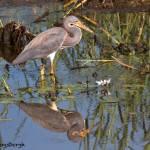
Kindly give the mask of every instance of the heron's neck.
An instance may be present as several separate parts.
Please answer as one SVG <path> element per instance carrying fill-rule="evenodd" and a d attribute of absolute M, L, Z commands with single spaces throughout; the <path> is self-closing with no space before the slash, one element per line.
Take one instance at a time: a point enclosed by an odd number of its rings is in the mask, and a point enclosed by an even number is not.
<path fill-rule="evenodd" d="M 85 122 L 80 113 L 76 112 L 71 112 L 66 115 L 65 116 L 67 120 L 70 124 L 71 126 L 74 125 L 78 126 L 78 130 L 79 128 L 81 130 L 85 128 Z"/>
<path fill-rule="evenodd" d="M 74 46 L 80 42 L 82 35 L 81 29 L 77 27 L 72 27 L 74 28 L 70 28 L 66 29 L 68 33 L 68 37 L 67 35 L 66 39 L 63 44 L 64 47 L 70 47 Z"/>
<path fill-rule="evenodd" d="M 75 112 L 71 112 L 66 115 L 65 116 L 70 125 L 71 128 L 70 128 L 67 132 L 68 139 L 73 141 L 76 142 L 80 141 L 82 139 L 79 135 L 80 132 L 85 129 L 85 122 L 81 115 L 80 114 L 80 113 Z"/>

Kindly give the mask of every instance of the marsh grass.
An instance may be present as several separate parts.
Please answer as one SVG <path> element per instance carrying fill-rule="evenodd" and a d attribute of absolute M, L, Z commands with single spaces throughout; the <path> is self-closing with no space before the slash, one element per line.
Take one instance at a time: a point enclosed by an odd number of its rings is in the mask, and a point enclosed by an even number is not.
<path fill-rule="evenodd" d="M 0 20 L 0 28 L 3 28 L 4 26 L 1 19 Z"/>

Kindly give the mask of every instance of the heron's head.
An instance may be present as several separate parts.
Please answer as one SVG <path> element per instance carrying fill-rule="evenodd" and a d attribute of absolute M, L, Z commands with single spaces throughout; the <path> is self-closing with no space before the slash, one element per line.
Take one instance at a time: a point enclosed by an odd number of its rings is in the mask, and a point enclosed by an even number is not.
<path fill-rule="evenodd" d="M 73 16 L 66 16 L 68 17 L 64 18 L 64 23 L 63 21 L 65 27 L 66 25 L 70 28 L 72 28 L 76 27 L 81 28 L 93 34 L 94 32 L 84 25 L 77 17 Z"/>

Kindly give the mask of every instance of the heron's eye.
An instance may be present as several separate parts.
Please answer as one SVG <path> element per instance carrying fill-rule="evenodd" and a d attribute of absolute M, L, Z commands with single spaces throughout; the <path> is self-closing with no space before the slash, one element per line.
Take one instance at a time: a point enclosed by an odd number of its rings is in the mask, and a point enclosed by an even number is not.
<path fill-rule="evenodd" d="M 72 23 L 70 23 L 70 26 L 74 26 L 74 24 Z"/>

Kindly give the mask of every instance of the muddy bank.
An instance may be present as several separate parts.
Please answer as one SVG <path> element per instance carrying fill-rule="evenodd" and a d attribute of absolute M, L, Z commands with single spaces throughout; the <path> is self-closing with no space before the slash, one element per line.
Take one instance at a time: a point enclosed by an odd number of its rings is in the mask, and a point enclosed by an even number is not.
<path fill-rule="evenodd" d="M 26 41 L 29 41 L 35 37 L 33 34 L 26 30 L 26 26 L 25 28 L 24 24 L 20 23 L 18 24 L 14 21 L 12 22 L 11 22 L 7 24 L 3 27 L 0 28 L 0 44 L 1 46 L 5 45 L 16 46 L 16 45 L 23 46 Z"/>
<path fill-rule="evenodd" d="M 137 11 L 150 11 L 150 0 L 115 0 L 78 0 L 78 3 L 77 1 L 76 6 L 79 5 L 81 6 L 77 8 L 80 9 L 81 7 L 84 9 L 92 9 L 103 12 L 107 11 L 110 12 L 117 12 L 126 11 L 130 12 Z M 0 0 L 0 7 L 5 6 L 20 6 L 25 5 L 29 6 L 34 5 L 39 5 L 45 3 L 54 3 L 59 2 L 63 5 L 65 6 L 67 3 L 72 5 L 68 5 L 70 6 L 64 9 L 66 9 L 71 7 L 75 7 L 73 5 L 75 4 L 74 1 L 70 0 L 54 0 L 56 1 L 50 0 L 29 0 Z"/>
<path fill-rule="evenodd" d="M 44 3 L 55 2 L 61 2 L 61 0 L 54 0 L 56 1 L 50 0 L 0 0 L 0 7 L 5 6 L 17 6 L 28 5 L 26 6 L 31 5 L 36 5 L 34 4 L 39 5 Z"/>
<path fill-rule="evenodd" d="M 7 24 L 3 27 L 0 28 L 0 57 L 4 58 L 6 61 L 11 63 L 19 54 L 22 50 L 22 49 L 25 45 L 27 43 L 32 40 L 35 36 L 36 35 L 34 35 L 28 31 L 26 29 L 25 25 L 21 23 L 18 24 L 14 21 Z"/>
<path fill-rule="evenodd" d="M 94 0 L 90 2 L 89 1 L 88 6 L 91 10 L 92 9 L 103 11 L 109 11 L 114 12 L 125 11 L 130 12 L 137 11 L 135 12 L 140 11 L 150 11 L 150 1 L 148 0 L 128 0 L 130 1 L 124 0 L 103 0 L 103 2 L 99 2 L 98 0 Z"/>

